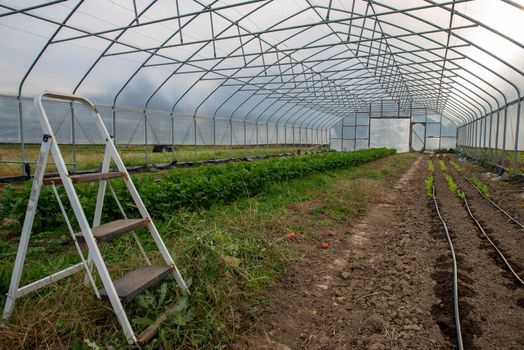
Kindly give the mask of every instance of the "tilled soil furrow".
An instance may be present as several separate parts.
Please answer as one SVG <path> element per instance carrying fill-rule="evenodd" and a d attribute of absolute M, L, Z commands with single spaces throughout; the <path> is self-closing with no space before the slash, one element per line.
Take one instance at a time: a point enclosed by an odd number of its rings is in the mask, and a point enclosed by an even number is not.
<path fill-rule="evenodd" d="M 524 244 L 524 231 L 509 220 L 506 216 L 480 195 L 476 188 L 466 180 L 448 163 L 448 166 L 456 182 L 466 195 L 473 214 L 477 219 L 495 244 L 501 251 L 508 260 L 512 267 L 519 276 L 523 279 L 524 267 L 524 250 L 521 248 Z M 516 286 L 522 286 L 519 282 Z"/>
<path fill-rule="evenodd" d="M 500 186 L 501 179 L 493 173 L 487 171 L 476 165 L 466 161 L 462 161 L 460 158 L 456 158 L 458 163 L 463 167 L 466 175 L 471 176 L 475 176 L 488 186 L 490 192 L 496 199 L 497 204 L 501 205 L 506 210 L 516 219 L 522 223 L 524 223 L 524 189 L 521 185 L 513 184 L 507 188 L 504 188 L 508 185 Z"/>
<path fill-rule="evenodd" d="M 508 285 L 508 276 L 492 256 L 492 247 L 481 235 L 465 209 L 462 200 L 449 190 L 444 173 L 436 163 L 434 184 L 437 192 L 437 196 L 442 214 L 450 230 L 454 235 L 453 242 L 458 259 L 459 279 L 459 293 L 464 341 L 465 349 L 519 349 L 524 345 L 524 333 L 522 329 L 524 322 L 524 309 L 517 305 L 517 300 L 523 297 L 522 289 L 516 289 Z M 451 172 L 448 165 L 447 173 Z"/>

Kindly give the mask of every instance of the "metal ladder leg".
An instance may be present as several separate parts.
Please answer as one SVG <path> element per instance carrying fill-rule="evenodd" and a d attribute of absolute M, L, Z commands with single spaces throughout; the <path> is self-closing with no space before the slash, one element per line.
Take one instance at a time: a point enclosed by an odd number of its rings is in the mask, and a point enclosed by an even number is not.
<path fill-rule="evenodd" d="M 17 253 L 8 293 L 7 292 L 6 304 L 4 309 L 2 318 L 5 320 L 8 319 L 12 312 L 17 297 L 18 289 L 25 259 L 30 236 L 39 198 L 51 143 L 52 141 L 50 136 L 46 134 L 43 138 L 40 150 L 36 172 L 34 177 L 31 191 L 22 231 L 21 237 Z"/>

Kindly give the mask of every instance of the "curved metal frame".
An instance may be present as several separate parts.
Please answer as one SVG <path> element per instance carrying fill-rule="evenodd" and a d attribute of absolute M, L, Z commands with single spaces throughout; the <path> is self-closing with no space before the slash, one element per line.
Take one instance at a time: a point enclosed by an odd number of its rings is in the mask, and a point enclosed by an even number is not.
<path fill-rule="evenodd" d="M 304 0 L 304 6 L 266 28 L 252 31 L 244 23 L 257 15 L 261 9 L 277 0 L 245 0 L 232 4 L 224 4 L 216 0 L 206 4 L 200 0 L 176 0 L 176 14 L 152 19 L 147 16 L 158 0 L 152 0 L 138 9 L 135 1 L 130 9 L 133 14 L 126 25 L 93 32 L 74 26 L 74 15 L 87 4 L 82 0 L 78 0 L 61 22 L 41 15 L 38 9 L 59 6 L 62 1 L 56 0 L 24 8 L 1 5 L 6 11 L 0 17 L 27 16 L 57 26 L 26 71 L 18 87 L 19 136 L 22 146 L 22 161 L 25 161 L 22 99 L 24 87 L 40 60 L 55 44 L 90 38 L 107 41 L 107 45 L 90 65 L 72 89 L 72 93 L 77 93 L 95 69 L 105 58 L 143 53 L 147 54 L 124 81 L 113 97 L 113 137 L 116 133 L 117 101 L 141 72 L 158 67 L 168 67 L 167 74 L 144 100 L 143 112 L 147 129 L 147 116 L 152 101 L 171 82 L 182 74 L 194 73 L 196 78 L 173 102 L 169 113 L 172 119 L 173 135 L 179 103 L 203 81 L 216 81 L 220 82 L 196 104 L 192 113 L 195 146 L 197 142 L 197 119 L 202 108 L 215 96 L 226 93 L 209 117 L 215 130 L 216 119 L 221 116 L 228 120 L 231 134 L 233 120 L 243 124 L 246 145 L 246 123 L 255 123 L 258 144 L 260 122 L 264 124 L 268 134 L 269 124 L 276 125 L 276 142 L 280 142 L 279 128 L 284 127 L 284 141 L 288 143 L 287 130 L 291 125 L 295 144 L 295 128 L 317 131 L 317 143 L 322 133 L 322 143 L 329 137 L 327 130 L 350 112 L 364 110 L 376 99 L 394 98 L 402 109 L 410 108 L 412 101 L 436 112 L 457 125 L 457 143 L 461 146 L 483 149 L 483 155 L 497 162 L 497 150 L 502 149 L 501 165 L 506 161 L 508 117 L 508 107 L 517 103 L 513 152 L 513 166 L 517 165 L 522 97 L 522 88 L 507 75 L 476 59 L 474 53 L 482 52 L 514 74 L 524 78 L 523 70 L 464 36 L 461 31 L 478 27 L 490 32 L 514 47 L 524 50 L 524 44 L 492 27 L 458 10 L 457 5 L 471 0 L 452 0 L 441 2 L 426 0 L 416 6 L 397 7 L 374 0 L 368 0 L 356 9 L 356 0 L 348 1 L 348 8 L 328 2 Z M 179 25 L 157 46 L 140 47 L 126 42 L 125 37 L 130 31 L 176 21 Z M 185 40 L 181 31 L 194 21 L 203 18 L 210 24 L 210 37 Z M 437 9 L 449 12 L 449 25 L 445 28 L 420 15 L 420 10 Z M 185 59 L 178 59 L 164 49 L 188 46 L 198 47 Z M 239 40 L 225 53 L 217 52 L 220 41 Z M 403 24 L 403 17 L 425 26 L 425 30 L 414 30 Z M 311 16 L 309 23 L 289 23 L 299 16 Z M 522 8 L 509 0 L 499 0 L 501 6 L 514 6 L 518 12 Z M 190 2 L 200 8 L 184 11 L 184 2 Z M 440 42 L 432 35 L 446 33 L 446 40 Z M 220 31 L 216 30 L 216 19 L 226 22 Z M 237 16 L 227 10 L 248 8 Z M 61 38 L 63 30 L 73 31 L 73 35 Z M 454 27 L 455 18 L 459 18 L 465 23 Z M 245 64 L 227 64 L 241 58 Z M 412 37 L 422 38 L 422 43 L 411 42 Z M 117 45 L 125 49 L 110 52 Z M 164 62 L 154 63 L 152 58 L 160 58 Z M 467 63 L 473 63 L 478 70 L 469 68 Z M 280 38 L 276 43 L 272 35 L 278 34 Z M 515 95 L 507 93 L 508 88 L 515 91 Z M 212 56 L 203 53 L 211 48 Z M 205 62 L 214 62 L 206 69 Z M 499 145 L 499 134 L 502 130 L 502 139 Z M 491 143 L 495 131 L 495 145 Z M 452 45 L 452 38 L 459 42 Z M 172 42 L 178 35 L 180 40 Z M 252 50 L 258 45 L 259 51 Z"/>

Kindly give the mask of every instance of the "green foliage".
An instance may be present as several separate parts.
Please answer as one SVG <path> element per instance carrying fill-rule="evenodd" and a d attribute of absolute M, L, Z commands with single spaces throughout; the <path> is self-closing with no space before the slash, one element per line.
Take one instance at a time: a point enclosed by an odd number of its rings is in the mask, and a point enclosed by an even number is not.
<path fill-rule="evenodd" d="M 267 184 L 256 196 L 239 199 L 227 205 L 215 205 L 208 209 L 187 210 L 183 208 L 172 212 L 156 223 L 190 288 L 191 294 L 183 297 L 174 282 L 170 281 L 147 291 L 125 307 L 135 330 L 139 332 L 152 323 L 160 312 L 166 312 L 167 318 L 152 341 L 144 349 L 169 348 L 187 348 L 214 349 L 225 348 L 237 335 L 239 322 L 256 322 L 258 311 L 267 300 L 263 292 L 291 263 L 300 263 L 287 240 L 281 240 L 291 228 L 306 236 L 321 219 L 324 227 L 346 227 L 347 218 L 364 213 L 370 198 L 378 194 L 378 182 L 407 168 L 414 158 L 414 154 L 402 154 L 362 166 L 315 173 L 298 179 Z M 38 304 L 30 297 L 20 299 L 16 322 L 31 327 L 28 338 L 38 338 L 40 344 L 50 338 L 49 343 L 57 344 L 57 337 L 63 341 L 62 347 L 75 348 L 126 348 L 121 332 L 111 311 L 93 298 L 91 289 L 82 287 L 83 274 L 60 281 L 59 287 L 40 290 Z M 112 268 L 111 273 L 115 279 L 133 266 L 144 264 L 131 237 L 125 236 L 101 246 L 102 253 Z M 73 246 L 64 257 L 44 254 L 28 259 L 22 280 L 25 284 L 79 261 Z M 321 205 L 315 210 L 306 212 L 290 210 L 292 204 L 317 199 Z M 0 292 L 6 292 L 14 258 L 13 254 L 0 267 L 0 275 L 5 274 L 5 287 Z M 57 319 L 66 326 L 60 333 L 48 331 L 48 322 Z M 142 241 L 147 252 L 157 252 L 151 239 Z M 151 254 L 152 261 L 156 263 L 160 257 Z M 55 313 L 50 316 L 46 314 L 50 308 Z M 190 172 L 195 175 L 203 167 Z M 48 231 L 45 237 L 52 236 Z"/>
<path fill-rule="evenodd" d="M 359 165 L 395 153 L 392 149 L 380 148 L 346 152 L 334 152 L 285 158 L 276 158 L 267 160 L 198 167 L 189 169 L 176 168 L 160 174 L 148 173 L 133 176 L 133 180 L 147 208 L 154 219 L 168 219 L 173 211 L 182 208 L 192 209 L 207 208 L 220 203 L 231 203 L 237 199 L 254 195 L 261 192 L 267 185 L 299 178 L 318 172 L 345 168 Z M 49 227 L 64 227 L 63 222 L 58 205 L 50 187 L 45 186 L 41 192 L 38 209 L 33 228 L 35 232 L 44 230 Z M 28 183 L 20 189 L 7 186 L 2 196 L 3 211 L 0 213 L 0 217 L 8 217 L 22 221 L 24 216 L 32 183 Z M 78 195 L 88 218 L 93 216 L 98 185 L 93 183 L 76 186 Z M 121 217 L 108 190 L 102 221 L 107 222 Z M 113 185 L 119 198 L 128 209 L 135 207 L 122 181 L 114 181 Z M 68 214 L 73 217 L 72 209 L 68 207 Z"/>
<path fill-rule="evenodd" d="M 485 197 L 490 197 L 490 194 L 488 186 L 475 177 L 470 177 L 470 179 L 478 190 L 479 189 Z"/>
<path fill-rule="evenodd" d="M 439 160 L 439 163 L 441 170 L 445 172 L 446 170 L 447 172 L 447 167 L 444 161 L 443 160 Z"/>
<path fill-rule="evenodd" d="M 445 175 L 445 177 L 447 181 L 449 190 L 457 195 L 459 198 L 464 199 L 464 194 L 460 189 L 456 183 L 451 175 Z"/>
<path fill-rule="evenodd" d="M 433 198 L 432 188 L 433 186 L 433 176 L 431 175 L 429 176 L 427 176 L 425 182 L 426 194 L 429 198 Z"/>
<path fill-rule="evenodd" d="M 432 159 L 428 160 L 428 171 L 431 173 L 435 172 L 434 171 L 434 164 L 432 160 L 430 160 Z"/>
<path fill-rule="evenodd" d="M 456 162 L 453 160 L 451 160 L 449 161 L 453 168 L 460 173 L 464 172 L 463 171 L 463 168 Z"/>

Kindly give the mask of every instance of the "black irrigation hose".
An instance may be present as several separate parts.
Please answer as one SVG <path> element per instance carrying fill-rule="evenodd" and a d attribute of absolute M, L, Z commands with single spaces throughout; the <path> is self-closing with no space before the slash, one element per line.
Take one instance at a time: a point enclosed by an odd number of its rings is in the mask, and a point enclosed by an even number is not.
<path fill-rule="evenodd" d="M 464 202 L 468 212 L 471 218 L 472 218 L 476 225 L 488 241 L 491 244 L 498 254 L 502 259 L 510 271 L 517 280 L 524 286 L 524 282 L 513 269 L 505 257 L 502 253 L 486 233 L 482 226 L 474 216 L 472 213 L 467 200 L 466 196 L 464 194 Z"/>
<path fill-rule="evenodd" d="M 436 194 L 434 186 L 432 184 L 432 195 L 436 210 L 439 218 L 443 226 L 445 231 L 446 237 L 452 257 L 453 279 L 453 302 L 454 316 L 456 332 L 456 346 L 458 350 L 463 350 L 462 332 L 461 331 L 459 311 L 458 281 L 458 277 L 456 257 L 452 241 L 449 232 L 448 228 L 440 212 L 436 198 Z"/>
<path fill-rule="evenodd" d="M 498 205 L 492 200 L 488 197 L 484 195 L 480 189 L 465 175 L 460 171 L 456 171 L 466 180 L 478 191 L 481 196 L 489 202 L 496 208 L 501 212 L 504 214 L 512 221 L 517 225 L 523 229 L 524 229 L 524 225 L 522 224 L 513 217 L 505 210 Z"/>

